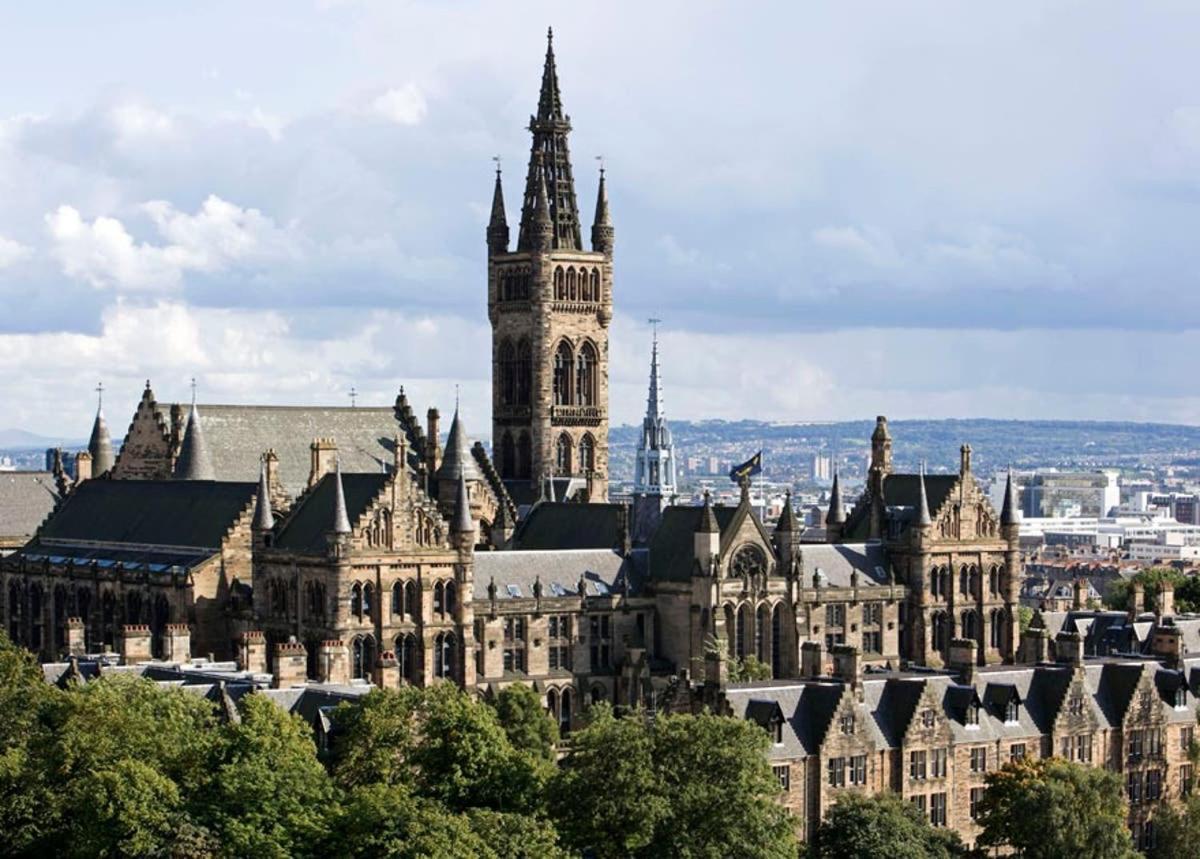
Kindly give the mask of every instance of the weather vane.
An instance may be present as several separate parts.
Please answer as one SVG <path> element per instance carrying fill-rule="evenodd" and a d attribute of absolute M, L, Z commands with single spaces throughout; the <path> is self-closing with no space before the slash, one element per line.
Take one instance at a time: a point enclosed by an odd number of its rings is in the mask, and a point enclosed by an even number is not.
<path fill-rule="evenodd" d="M 496 166 L 496 173 L 499 174 L 501 173 L 502 160 L 500 155 L 495 155 L 490 159 L 495 162 Z"/>
<path fill-rule="evenodd" d="M 98 394 L 98 407 L 102 407 L 102 399 L 104 387 L 102 381 L 97 383 L 95 390 Z"/>
<path fill-rule="evenodd" d="M 599 163 L 599 170 L 602 175 L 605 171 L 605 156 L 602 154 L 595 156 L 595 160 Z"/>
<path fill-rule="evenodd" d="M 659 324 L 663 321 L 661 318 L 652 317 L 648 319 L 648 323 L 652 326 L 654 340 L 657 341 L 657 328 Z"/>
<path fill-rule="evenodd" d="M 197 383 L 195 377 L 191 377 L 190 384 L 192 399 L 192 405 L 194 406 L 196 402 Z"/>
<path fill-rule="evenodd" d="M 354 408 L 356 407 L 357 393 L 355 386 L 352 385 L 348 395 L 349 395 L 351 403 L 351 407 Z"/>

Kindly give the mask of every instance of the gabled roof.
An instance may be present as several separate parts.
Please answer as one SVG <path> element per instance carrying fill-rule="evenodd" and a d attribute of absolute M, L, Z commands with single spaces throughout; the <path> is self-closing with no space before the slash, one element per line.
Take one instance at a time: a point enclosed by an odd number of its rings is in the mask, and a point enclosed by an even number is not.
<path fill-rule="evenodd" d="M 921 503 L 921 474 L 889 474 L 884 477 L 884 505 L 888 508 L 903 508 L 909 511 L 912 521 L 916 521 Z M 924 479 L 928 509 L 935 519 L 938 513 L 959 483 L 959 474 L 925 474 Z M 870 506 L 868 496 L 864 493 L 848 518 L 844 533 L 846 539 L 866 539 L 869 535 L 869 512 Z"/>
<path fill-rule="evenodd" d="M 228 530 L 249 507 L 255 497 L 255 482 L 194 481 L 171 480 L 147 481 L 88 480 L 79 485 L 60 508 L 46 523 L 39 535 L 43 541 L 85 541 L 190 547 L 219 548 Z"/>
<path fill-rule="evenodd" d="M 261 455 L 268 449 L 273 449 L 279 457 L 278 476 L 284 491 L 294 499 L 306 489 L 311 466 L 311 444 L 315 438 L 332 438 L 337 446 L 337 456 L 344 470 L 358 472 L 381 472 L 394 463 L 395 437 L 403 432 L 392 407 L 318 407 L 200 404 L 198 408 L 200 424 L 216 480 L 256 482 Z M 158 403 L 157 409 L 168 427 L 171 423 L 172 404 Z M 186 415 L 190 406 L 184 404 L 181 408 Z"/>
<path fill-rule="evenodd" d="M 520 523 L 513 537 L 513 549 L 533 550 L 576 549 L 612 549 L 620 544 L 619 518 L 623 506 L 619 504 L 584 504 L 560 502 L 543 502 L 534 506 Z"/>
<path fill-rule="evenodd" d="M 852 574 L 857 571 L 859 587 L 868 587 L 888 584 L 887 568 L 889 563 L 883 545 L 876 543 L 839 544 L 802 544 L 795 549 L 805 579 L 804 586 L 811 586 L 812 577 L 820 571 L 822 587 L 846 588 L 851 587 Z"/>
<path fill-rule="evenodd" d="M 0 472 L 0 540 L 11 538 L 25 539 L 31 536 L 52 511 L 58 499 L 54 476 L 51 472 L 35 471 L 18 471 L 14 472 Z"/>
<path fill-rule="evenodd" d="M 303 496 L 277 536 L 275 544 L 278 548 L 303 553 L 324 553 L 326 545 L 326 534 L 332 529 L 337 505 L 337 473 L 326 473 L 312 491 Z M 390 475 L 376 473 L 360 474 L 341 473 L 341 478 L 346 512 L 349 523 L 353 525 L 385 487 Z"/>
<path fill-rule="evenodd" d="M 540 581 L 543 598 L 578 596 L 579 580 L 583 578 L 587 596 L 602 596 L 619 591 L 623 577 L 628 575 L 628 563 L 618 554 L 610 549 L 479 552 L 474 557 L 474 598 L 478 601 L 489 601 L 488 586 L 494 582 L 498 600 L 534 598 L 533 584 Z"/>
<path fill-rule="evenodd" d="M 703 508 L 695 506 L 671 506 L 664 509 L 660 525 L 649 545 L 650 578 L 661 581 L 686 581 L 691 579 L 695 563 L 694 536 L 703 514 Z M 716 518 L 722 534 L 726 533 L 737 512 L 737 508 L 724 506 L 713 506 L 711 511 Z"/>

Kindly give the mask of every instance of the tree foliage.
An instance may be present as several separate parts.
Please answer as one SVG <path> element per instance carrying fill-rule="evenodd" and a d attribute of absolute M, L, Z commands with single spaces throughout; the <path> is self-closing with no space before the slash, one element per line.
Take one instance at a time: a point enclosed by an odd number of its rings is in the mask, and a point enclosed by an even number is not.
<path fill-rule="evenodd" d="M 1175 859 L 1193 854 L 1200 843 L 1200 795 L 1192 794 L 1180 807 L 1165 802 L 1156 810 L 1154 818 L 1155 830 L 1155 847 L 1148 855 L 1154 859 Z"/>
<path fill-rule="evenodd" d="M 1142 583 L 1144 590 L 1144 598 L 1143 609 L 1153 610 L 1163 582 L 1170 582 L 1174 589 L 1175 610 L 1180 613 L 1191 613 L 1200 611 L 1200 577 L 1186 574 L 1171 567 L 1152 567 L 1140 571 L 1129 580 L 1119 580 L 1111 584 L 1107 590 L 1104 601 L 1109 608 L 1122 611 L 1128 610 L 1133 583 Z"/>
<path fill-rule="evenodd" d="M 554 749 L 559 739 L 559 733 L 556 723 L 543 706 L 539 694 L 531 687 L 521 682 L 505 687 L 496 697 L 494 705 L 499 722 L 514 748 L 548 761 L 554 760 Z"/>
<path fill-rule="evenodd" d="M 1102 769 L 1086 767 L 1056 758 L 1026 759 L 1008 763 L 1002 769 L 987 775 L 987 789 L 981 802 L 978 820 L 983 830 L 979 840 L 981 846 L 1010 847 L 1029 859 L 1053 859 L 1064 856 L 1088 856 L 1097 859 L 1124 859 L 1135 856 L 1125 821 L 1126 808 L 1119 779 L 1115 774 Z"/>
<path fill-rule="evenodd" d="M 949 859 L 968 855 L 957 834 L 947 830 L 933 828 L 926 817 L 911 803 L 892 793 L 872 796 L 856 793 L 846 793 L 839 797 L 820 826 L 809 852 L 811 859 L 855 859 L 866 856 L 879 856 L 891 859 Z"/>
<path fill-rule="evenodd" d="M 771 665 L 763 662 L 753 655 L 747 655 L 743 660 L 731 659 L 728 664 L 728 678 L 730 683 L 737 683 L 771 679 L 772 675 Z"/>

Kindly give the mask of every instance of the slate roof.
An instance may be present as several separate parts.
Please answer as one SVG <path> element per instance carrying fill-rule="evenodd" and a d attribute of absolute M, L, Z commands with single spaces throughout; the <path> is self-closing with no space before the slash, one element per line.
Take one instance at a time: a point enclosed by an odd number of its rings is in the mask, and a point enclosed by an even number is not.
<path fill-rule="evenodd" d="M 663 512 L 661 523 L 650 542 L 649 549 L 649 572 L 652 579 L 659 581 L 690 581 L 695 564 L 694 537 L 705 508 L 697 506 L 669 506 Z M 712 511 L 723 533 L 737 513 L 737 507 L 713 506 Z"/>
<path fill-rule="evenodd" d="M 883 545 L 876 543 L 858 543 L 854 544 L 802 544 L 796 549 L 806 581 L 802 584 L 808 587 L 811 583 L 811 577 L 819 571 L 821 575 L 822 586 L 845 588 L 851 587 L 851 573 L 858 571 L 858 586 L 865 587 L 888 584 L 887 568 L 889 563 Z"/>
<path fill-rule="evenodd" d="M 333 529 L 337 494 L 337 474 L 330 473 L 323 476 L 313 489 L 302 497 L 276 537 L 275 544 L 278 548 L 301 553 L 324 553 L 326 549 L 326 534 Z M 383 489 L 390 475 L 379 473 L 343 473 L 341 477 L 348 520 L 353 525 Z"/>
<path fill-rule="evenodd" d="M 891 474 L 884 477 L 884 505 L 896 515 L 909 519 L 916 519 L 920 505 L 921 474 Z M 926 474 L 924 478 L 928 508 L 935 517 L 960 480 L 959 474 Z M 849 516 L 843 533 L 846 539 L 866 539 L 869 535 L 869 505 L 865 493 L 854 508 Z"/>
<path fill-rule="evenodd" d="M 480 552 L 475 555 L 474 582 L 474 596 L 476 600 L 487 601 L 489 581 L 495 580 L 497 599 L 533 598 L 533 583 L 540 578 L 543 598 L 562 596 L 577 596 L 580 576 L 586 577 L 588 596 L 600 596 L 618 591 L 626 571 L 624 558 L 610 549 L 582 549 L 574 550 Z M 517 593 L 510 593 L 508 585 L 517 587 Z"/>
<path fill-rule="evenodd" d="M 44 543 L 80 541 L 205 548 L 219 548 L 227 531 L 253 502 L 256 486 L 254 482 L 196 481 L 140 481 L 88 480 L 79 485 L 40 531 L 39 540 Z"/>
<path fill-rule="evenodd" d="M 338 448 L 338 457 L 345 472 L 381 472 L 394 462 L 395 439 L 403 430 L 392 407 L 319 407 L 200 404 L 197 410 L 202 431 L 217 481 L 257 481 L 261 454 L 271 448 L 279 456 L 278 475 L 285 492 L 294 499 L 305 490 L 311 468 L 310 444 L 317 437 L 332 437 Z M 171 403 L 158 403 L 157 408 L 165 423 L 170 426 Z M 186 415 L 190 404 L 182 407 Z"/>
<path fill-rule="evenodd" d="M 0 472 L 0 541 L 11 538 L 28 539 L 52 511 L 58 499 L 53 473 L 44 471 Z"/>
<path fill-rule="evenodd" d="M 544 502 L 534 506 L 520 523 L 513 537 L 513 548 L 531 550 L 580 549 L 612 549 L 620 544 L 619 521 L 622 504 L 583 504 L 559 502 Z"/>

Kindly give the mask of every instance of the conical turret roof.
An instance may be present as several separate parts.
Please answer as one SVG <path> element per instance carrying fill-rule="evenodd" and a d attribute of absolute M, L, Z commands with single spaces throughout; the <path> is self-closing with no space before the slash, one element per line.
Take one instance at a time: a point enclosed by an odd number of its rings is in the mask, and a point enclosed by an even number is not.
<path fill-rule="evenodd" d="M 270 531 L 274 526 L 274 519 L 271 505 L 266 465 L 265 461 L 260 464 L 260 477 L 254 513 L 253 528 L 262 531 Z"/>
<path fill-rule="evenodd" d="M 115 462 L 110 434 L 104 416 L 102 409 L 98 407 L 87 449 L 92 458 L 93 464 L 92 470 L 93 476 L 98 476 L 110 470 Z"/>
<path fill-rule="evenodd" d="M 454 480 L 461 476 L 470 481 L 478 481 L 482 478 L 470 450 L 464 425 L 456 406 L 448 436 L 444 457 L 435 476 L 440 480 Z"/>
<path fill-rule="evenodd" d="M 844 524 L 845 520 L 845 512 L 841 496 L 840 485 L 840 476 L 836 469 L 834 472 L 833 482 L 830 495 L 829 508 L 826 519 L 827 524 Z"/>
<path fill-rule="evenodd" d="M 925 468 L 923 463 L 920 470 L 919 483 L 919 494 L 918 525 L 924 527 L 932 524 L 927 495 L 925 479 Z"/>
<path fill-rule="evenodd" d="M 720 529 L 714 512 L 712 507 L 710 494 L 706 491 L 704 494 L 704 500 L 701 517 L 697 527 L 697 533 L 719 533 Z"/>
<path fill-rule="evenodd" d="M 1016 488 L 1013 479 L 1013 474 L 1010 467 L 1007 477 L 1003 504 L 1000 519 L 1001 526 L 1018 524 L 1019 520 L 1019 506 L 1016 495 Z"/>
<path fill-rule="evenodd" d="M 797 525 L 791 501 L 791 494 L 789 490 L 785 495 L 785 501 L 775 529 L 777 532 L 790 533 L 797 530 Z"/>
<path fill-rule="evenodd" d="M 334 534 L 350 534 L 352 530 L 348 516 L 340 467 L 340 459 L 335 463 L 335 501 L 332 528 Z"/>
<path fill-rule="evenodd" d="M 215 480 L 215 473 L 212 462 L 202 431 L 197 406 L 193 401 L 188 417 L 182 447 L 175 468 L 175 478 L 183 480 Z"/>

